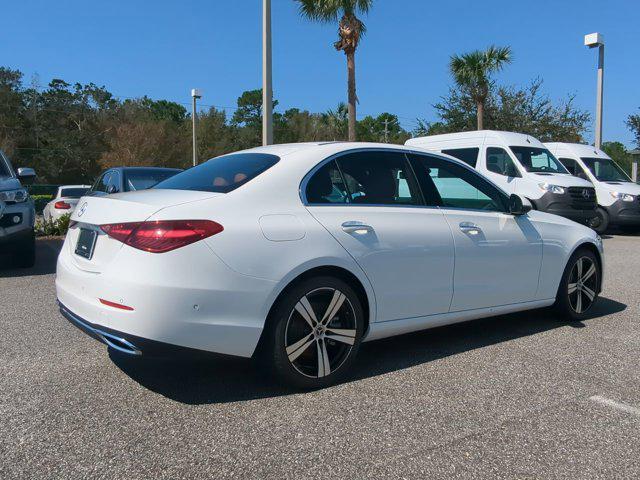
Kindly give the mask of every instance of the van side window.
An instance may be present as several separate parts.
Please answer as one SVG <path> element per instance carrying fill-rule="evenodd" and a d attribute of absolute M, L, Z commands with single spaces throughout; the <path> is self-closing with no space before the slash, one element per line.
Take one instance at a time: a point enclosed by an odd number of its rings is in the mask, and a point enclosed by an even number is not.
<path fill-rule="evenodd" d="M 479 152 L 479 148 L 460 148 L 458 149 L 452 149 L 442 150 L 442 153 L 448 155 L 452 156 L 466 163 L 475 169 L 476 166 Z"/>
<path fill-rule="evenodd" d="M 583 170 L 576 160 L 568 158 L 562 158 L 557 158 L 563 165 L 572 175 L 576 176 L 580 176 L 583 178 L 587 178 L 587 177 Z"/>
<path fill-rule="evenodd" d="M 503 148 L 493 147 L 489 147 L 486 151 L 486 167 L 488 171 L 510 177 L 519 177 L 520 175 L 513 161 L 507 152 Z"/>

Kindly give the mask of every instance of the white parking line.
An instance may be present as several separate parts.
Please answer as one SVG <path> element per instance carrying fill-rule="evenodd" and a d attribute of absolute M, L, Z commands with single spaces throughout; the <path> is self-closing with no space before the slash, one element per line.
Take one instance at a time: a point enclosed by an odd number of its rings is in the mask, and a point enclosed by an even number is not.
<path fill-rule="evenodd" d="M 610 407 L 636 416 L 640 416 L 640 408 L 638 408 L 622 403 L 600 396 L 596 395 L 588 398 L 593 401 Z"/>

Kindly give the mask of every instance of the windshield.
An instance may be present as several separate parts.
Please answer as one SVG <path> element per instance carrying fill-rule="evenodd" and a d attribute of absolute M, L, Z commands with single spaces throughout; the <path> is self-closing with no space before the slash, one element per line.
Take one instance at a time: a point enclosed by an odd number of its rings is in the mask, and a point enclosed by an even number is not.
<path fill-rule="evenodd" d="M 567 170 L 548 150 L 543 148 L 529 147 L 511 146 L 510 148 L 520 163 L 528 172 L 535 173 L 550 173 L 569 174 Z"/>
<path fill-rule="evenodd" d="M 88 190 L 88 188 L 82 187 L 76 187 L 72 188 L 63 188 L 61 191 L 61 197 L 70 198 L 79 198 L 86 194 Z"/>
<path fill-rule="evenodd" d="M 13 177 L 12 173 L 9 160 L 8 159 L 0 149 L 0 177 Z"/>
<path fill-rule="evenodd" d="M 161 170 L 157 170 L 131 170 L 125 171 L 125 183 L 127 191 L 132 191 L 149 189 L 160 182 L 165 180 L 181 172 L 181 170 L 173 169 Z"/>
<path fill-rule="evenodd" d="M 597 180 L 605 182 L 631 182 L 631 180 L 625 172 L 611 159 L 593 158 L 584 158 L 583 156 L 582 160 L 596 178 Z"/>
<path fill-rule="evenodd" d="M 256 153 L 240 153 L 218 157 L 191 168 L 173 177 L 158 184 L 153 188 L 187 190 L 227 193 L 248 182 L 274 165 L 279 161 L 279 157 L 270 154 Z"/>

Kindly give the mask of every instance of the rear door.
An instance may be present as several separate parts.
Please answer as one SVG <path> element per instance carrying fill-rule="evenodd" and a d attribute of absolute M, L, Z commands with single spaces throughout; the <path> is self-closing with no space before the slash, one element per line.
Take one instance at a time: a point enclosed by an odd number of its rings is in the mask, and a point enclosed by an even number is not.
<path fill-rule="evenodd" d="M 366 150 L 357 152 L 350 152 L 326 163 L 311 175 L 304 188 L 308 210 L 351 255 L 367 275 L 374 289 L 377 303 L 377 321 L 385 321 L 443 313 L 449 310 L 452 294 L 453 264 L 453 241 L 451 232 L 442 212 L 435 208 L 425 206 L 412 170 L 403 152 L 388 150 Z"/>
<path fill-rule="evenodd" d="M 411 154 L 412 163 L 425 192 L 436 191 L 432 196 L 450 224 L 455 244 L 454 292 L 451 311 L 462 311 L 531 301 L 535 299 L 542 256 L 542 243 L 541 236 L 526 215 L 516 216 L 506 213 L 508 200 L 506 196 L 474 171 L 447 160 L 426 155 Z"/>

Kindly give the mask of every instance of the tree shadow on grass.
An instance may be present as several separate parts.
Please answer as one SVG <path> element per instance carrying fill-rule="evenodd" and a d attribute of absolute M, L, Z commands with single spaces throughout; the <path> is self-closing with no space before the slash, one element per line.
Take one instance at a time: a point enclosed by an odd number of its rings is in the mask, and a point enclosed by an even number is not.
<path fill-rule="evenodd" d="M 600 298 L 586 321 L 569 323 L 561 321 L 548 309 L 530 311 L 488 318 L 427 330 L 363 344 L 351 374 L 345 382 L 350 382 L 408 368 L 460 353 L 555 329 L 567 325 L 577 328 L 587 328 L 590 322 L 604 321 L 604 316 L 625 310 L 626 305 L 607 298 Z M 187 404 L 205 404 L 242 401 L 292 394 L 298 392 L 277 384 L 249 359 L 203 355 L 192 358 L 156 359 L 132 358 L 110 351 L 110 356 L 115 365 L 134 380 L 146 388 L 176 401 Z"/>

